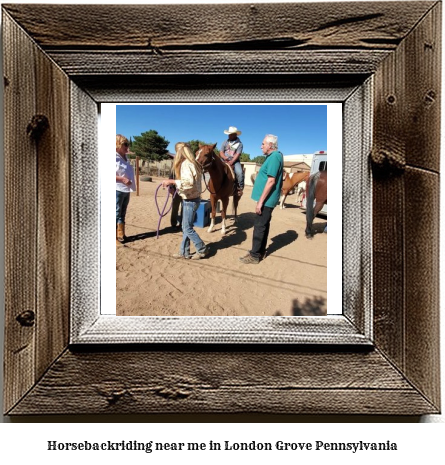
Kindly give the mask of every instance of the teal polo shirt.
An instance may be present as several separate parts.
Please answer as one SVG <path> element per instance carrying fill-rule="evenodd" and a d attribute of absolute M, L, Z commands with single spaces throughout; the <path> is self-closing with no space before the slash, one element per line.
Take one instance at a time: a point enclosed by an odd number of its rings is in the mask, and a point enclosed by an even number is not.
<path fill-rule="evenodd" d="M 262 194 L 268 177 L 274 177 L 276 182 L 266 199 L 264 205 L 273 209 L 279 202 L 281 192 L 283 177 L 283 156 L 281 152 L 277 151 L 272 151 L 266 158 L 257 175 L 252 192 L 251 197 L 254 201 L 258 201 Z"/>

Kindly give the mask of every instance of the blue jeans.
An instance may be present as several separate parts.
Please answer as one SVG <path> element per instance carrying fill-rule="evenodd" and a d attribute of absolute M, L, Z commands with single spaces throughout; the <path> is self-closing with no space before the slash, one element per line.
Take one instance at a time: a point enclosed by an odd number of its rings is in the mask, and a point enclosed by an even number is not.
<path fill-rule="evenodd" d="M 193 224 L 195 216 L 195 213 L 199 207 L 200 203 L 200 199 L 186 200 L 184 198 L 182 205 L 182 222 L 183 238 L 180 247 L 180 254 L 187 257 L 190 256 L 190 242 L 192 241 L 196 249 L 197 253 L 205 253 L 206 247 L 204 243 L 194 229 Z"/>
<path fill-rule="evenodd" d="M 238 186 L 242 191 L 244 188 L 244 175 L 242 166 L 240 162 L 238 161 L 232 165 L 232 167 L 237 178 Z"/>
<path fill-rule="evenodd" d="M 122 223 L 125 224 L 125 219 L 127 208 L 130 198 L 130 192 L 124 192 L 116 191 L 116 224 Z"/>

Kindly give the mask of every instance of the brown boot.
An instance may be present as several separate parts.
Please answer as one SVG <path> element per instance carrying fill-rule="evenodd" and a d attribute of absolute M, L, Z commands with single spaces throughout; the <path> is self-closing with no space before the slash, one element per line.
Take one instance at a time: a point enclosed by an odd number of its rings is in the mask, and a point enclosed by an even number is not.
<path fill-rule="evenodd" d="M 124 245 L 122 244 L 118 241 L 117 232 L 117 223 L 116 225 L 116 246 L 120 246 Z"/>
<path fill-rule="evenodd" d="M 117 241 L 120 241 L 118 242 L 123 243 L 125 239 L 124 238 L 125 231 L 124 230 L 124 224 L 120 223 L 118 223 L 117 228 Z"/>

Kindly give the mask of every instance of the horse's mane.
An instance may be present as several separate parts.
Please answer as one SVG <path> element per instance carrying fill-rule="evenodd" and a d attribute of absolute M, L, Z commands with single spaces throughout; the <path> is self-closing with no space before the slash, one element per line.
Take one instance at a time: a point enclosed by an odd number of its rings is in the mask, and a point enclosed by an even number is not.
<path fill-rule="evenodd" d="M 226 174 L 227 176 L 232 178 L 233 180 L 234 178 L 234 173 L 232 168 L 223 161 L 219 154 L 213 154 L 215 155 L 213 158 L 215 161 L 222 169 Z M 212 145 L 210 144 L 206 146 L 208 147 L 212 147 Z"/>

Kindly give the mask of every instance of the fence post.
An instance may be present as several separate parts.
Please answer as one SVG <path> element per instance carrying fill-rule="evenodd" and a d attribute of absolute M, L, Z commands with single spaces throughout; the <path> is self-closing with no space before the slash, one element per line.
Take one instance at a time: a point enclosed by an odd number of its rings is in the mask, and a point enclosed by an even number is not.
<path fill-rule="evenodd" d="M 140 182 L 139 175 L 139 158 L 140 157 L 136 156 L 136 196 L 139 196 L 139 180 Z"/>

